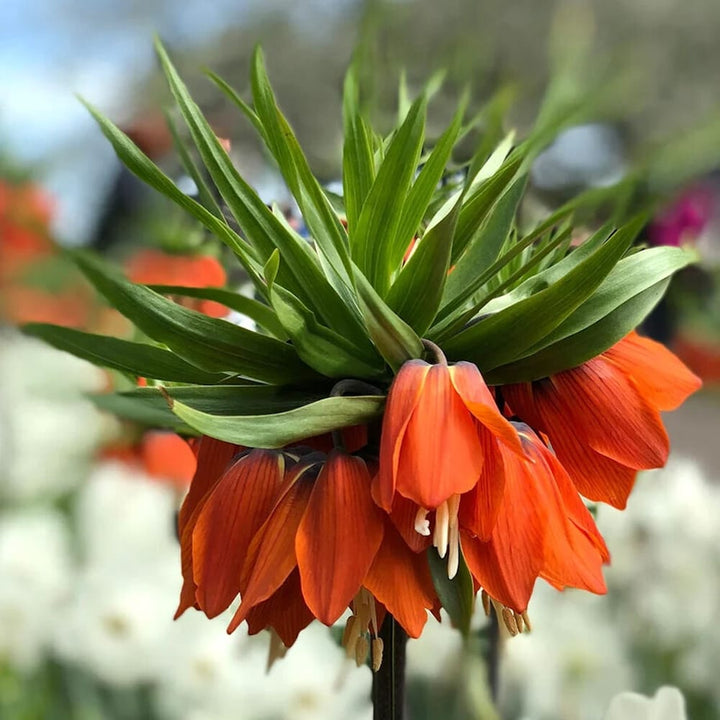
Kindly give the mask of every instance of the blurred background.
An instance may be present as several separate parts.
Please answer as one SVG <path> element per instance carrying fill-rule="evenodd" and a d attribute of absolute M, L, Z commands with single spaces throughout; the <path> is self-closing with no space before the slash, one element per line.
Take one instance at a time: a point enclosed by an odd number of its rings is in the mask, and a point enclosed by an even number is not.
<path fill-rule="evenodd" d="M 377 124 L 387 126 L 396 112 L 398 79 L 404 71 L 410 93 L 441 67 L 447 76 L 435 99 L 430 129 L 449 119 L 461 88 L 469 85 L 478 103 L 500 92 L 510 126 L 522 133 L 531 124 L 551 75 L 583 47 L 584 79 L 598 97 L 592 116 L 568 127 L 538 160 L 532 173 L 533 203 L 549 209 L 586 187 L 609 185 L 654 157 L 648 183 L 661 200 L 642 237 L 647 244 L 695 244 L 700 263 L 678 275 L 644 331 L 668 344 L 705 380 L 705 388 L 666 420 L 674 450 L 667 469 L 641 474 L 626 512 L 600 507 L 597 520 L 613 555 L 605 598 L 538 587 L 530 608 L 535 630 L 503 644 L 500 708 L 506 720 L 601 720 L 613 695 L 627 689 L 651 694 L 663 683 L 682 688 L 693 720 L 720 717 L 720 693 L 715 670 L 720 662 L 720 444 L 716 441 L 720 417 L 720 113 L 716 90 L 720 59 L 720 4 L 715 0 L 567 0 L 445 0 L 184 0 L 2 0 L 0 9 L 0 719 L 250 720 L 370 717 L 370 671 L 346 660 L 329 630 L 312 625 L 283 660 L 266 673 L 267 638 L 223 632 L 228 619 L 187 614 L 172 622 L 181 580 L 173 520 L 194 468 L 194 457 L 185 442 L 170 434 L 150 433 L 101 412 L 86 396 L 128 382 L 18 334 L 16 323 L 45 320 L 111 334 L 127 332 L 125 321 L 104 305 L 59 253 L 60 246 L 91 246 L 118 259 L 138 283 L 240 285 L 243 278 L 226 273 L 223 252 L 173 206 L 142 186 L 123 169 L 75 92 L 107 114 L 189 194 L 198 191 L 177 160 L 163 114 L 169 99 L 151 46 L 154 32 L 160 35 L 219 136 L 228 140 L 235 163 L 267 202 L 277 202 L 296 226 L 303 227 L 286 189 L 241 114 L 203 72 L 210 67 L 246 97 L 250 56 L 256 43 L 263 45 L 275 91 L 320 179 L 336 190 L 341 164 L 341 93 L 343 73 L 361 39 L 365 83 Z M 424 637 L 410 643 L 410 718 L 490 718 L 481 660 L 466 656 L 450 626 L 430 620 Z M 201 311 L 222 316 L 224 308 L 199 303 Z"/>

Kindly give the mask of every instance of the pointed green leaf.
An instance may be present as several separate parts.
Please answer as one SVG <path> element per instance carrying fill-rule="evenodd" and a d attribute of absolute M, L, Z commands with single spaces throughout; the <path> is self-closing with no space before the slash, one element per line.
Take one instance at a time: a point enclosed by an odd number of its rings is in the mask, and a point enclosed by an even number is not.
<path fill-rule="evenodd" d="M 217 383 L 228 376 L 218 373 L 206 372 L 188 363 L 170 351 L 144 343 L 138 343 L 43 323 L 32 323 L 22 326 L 23 334 L 42 339 L 57 349 L 65 351 L 97 365 L 117 370 L 137 376 L 176 382 L 207 384 Z"/>
<path fill-rule="evenodd" d="M 415 172 L 422 147 L 424 131 L 426 98 L 422 95 L 412 106 L 403 124 L 394 135 L 361 212 L 352 241 L 352 252 L 355 262 L 381 296 L 387 293 L 393 268 L 391 264 L 397 253 L 397 248 L 393 246 L 399 228 L 408 191 Z"/>
<path fill-rule="evenodd" d="M 457 574 L 451 581 L 448 577 L 447 559 L 440 559 L 436 548 L 428 548 L 427 555 L 434 586 L 443 607 L 450 617 L 453 626 L 459 630 L 464 637 L 468 636 L 474 608 L 475 592 L 472 577 L 461 553 Z"/>
<path fill-rule="evenodd" d="M 422 357 L 424 353 L 424 348 L 420 339 L 410 326 L 391 310 L 374 289 L 365 276 L 358 270 L 355 275 L 356 285 L 361 307 L 370 337 L 380 353 L 393 370 L 397 371 L 403 363 L 410 359 Z"/>
<path fill-rule="evenodd" d="M 146 335 L 167 346 L 189 362 L 211 372 L 229 372 L 268 382 L 287 383 L 315 376 L 313 372 L 300 360 L 292 346 L 280 341 L 182 307 L 143 286 L 131 283 L 87 253 L 73 253 L 77 264 L 97 290 L 109 300 L 113 306 L 137 325 Z"/>
<path fill-rule="evenodd" d="M 88 395 L 88 397 L 95 406 L 101 410 L 113 414 L 122 419 L 154 428 L 164 428 L 187 434 L 196 434 L 196 432 L 186 424 L 169 409 L 167 402 L 160 394 L 150 397 L 136 397 L 130 394 L 122 393 Z"/>
<path fill-rule="evenodd" d="M 517 359 L 548 335 L 592 294 L 625 253 L 645 222 L 645 218 L 641 216 L 619 230 L 597 250 L 550 286 L 491 315 L 483 318 L 446 342 L 443 347 L 449 357 L 475 362 L 483 373 Z"/>
<path fill-rule="evenodd" d="M 354 397 L 329 397 L 289 411 L 274 414 L 226 416 L 212 415 L 192 408 L 188 405 L 178 401 L 172 403 L 173 412 L 185 422 L 202 434 L 221 440 L 251 447 L 272 448 L 281 447 L 310 437 L 353 425 L 368 423 L 380 416 L 386 398 L 378 396 L 358 396 Z"/>
<path fill-rule="evenodd" d="M 279 285 L 273 285 L 270 291 L 270 300 L 279 319 L 302 360 L 322 374 L 332 378 L 353 377 L 365 378 L 378 376 L 384 369 L 384 362 L 379 355 L 365 357 L 360 355 L 358 349 L 345 338 L 319 323 L 314 315 L 301 301 Z"/>
<path fill-rule="evenodd" d="M 260 266 L 251 247 L 221 219 L 181 191 L 170 178 L 165 175 L 150 159 L 139 150 L 125 134 L 91 105 L 81 98 L 83 103 L 98 123 L 103 133 L 111 143 L 120 160 L 140 179 L 170 199 L 197 219 L 227 245 L 231 248 L 241 262 L 258 289 L 263 289 L 263 284 L 259 276 Z"/>
<path fill-rule="evenodd" d="M 697 252 L 677 247 L 657 247 L 635 253 L 621 260 L 590 297 L 548 336 L 530 350 L 528 355 L 586 329 L 639 294 L 663 281 L 679 270 L 697 261 L 698 257 Z"/>
<path fill-rule="evenodd" d="M 334 288 L 343 294 L 337 282 L 352 290 L 352 277 L 346 232 L 319 183 L 312 173 L 306 158 L 289 124 L 279 109 L 267 75 L 262 52 L 256 47 L 252 64 L 252 88 L 255 110 L 264 130 L 268 146 L 300 208 L 305 222 L 320 251 L 326 259 L 334 274 Z"/>
<path fill-rule="evenodd" d="M 345 78 L 343 102 L 343 112 L 345 135 L 343 151 L 343 185 L 345 208 L 349 235 L 353 234 L 363 206 L 374 179 L 375 172 L 371 139 L 369 131 L 360 109 L 358 84 L 356 67 L 352 65 Z"/>
<path fill-rule="evenodd" d="M 485 272 L 496 260 L 512 227 L 518 206 L 523 196 L 527 179 L 524 175 L 515 180 L 499 198 L 478 229 L 473 235 L 449 276 L 445 288 L 440 317 L 445 317 L 460 307 L 480 289 Z"/>
<path fill-rule="evenodd" d="M 193 159 L 191 152 L 186 142 L 181 138 L 175 123 L 169 112 L 165 111 L 165 115 L 167 124 L 173 138 L 175 148 L 181 160 L 183 166 L 185 170 L 192 179 L 196 186 L 201 204 L 217 217 L 224 220 L 224 216 L 205 178 Z"/>
<path fill-rule="evenodd" d="M 497 368 L 485 374 L 486 381 L 491 384 L 502 384 L 534 381 L 571 368 L 576 367 L 600 354 L 620 340 L 639 325 L 663 296 L 670 282 L 670 278 L 666 278 L 637 294 L 619 306 L 596 323 L 577 333 L 569 336 L 517 361 Z"/>
<path fill-rule="evenodd" d="M 419 230 L 420 224 L 424 218 L 448 163 L 460 129 L 467 102 L 464 97 L 451 124 L 441 136 L 414 182 L 405 201 L 397 231 L 391 242 L 389 263 L 391 267 L 398 267 L 407 249 Z"/>
<path fill-rule="evenodd" d="M 300 298 L 304 303 L 336 329 L 340 328 L 360 341 L 363 339 L 359 313 L 354 313 L 328 282 L 324 276 L 317 258 L 305 241 L 282 223 L 238 173 L 228 155 L 188 91 L 161 45 L 157 43 L 157 50 L 170 87 L 208 171 L 236 220 L 251 243 L 261 263 L 265 263 L 276 248 L 285 260 L 279 271 L 278 281 Z"/>
<path fill-rule="evenodd" d="M 460 216 L 453 249 L 452 264 L 456 263 L 477 234 L 482 229 L 488 214 L 493 206 L 503 194 L 516 177 L 522 162 L 522 156 L 514 152 L 491 177 L 477 184 L 471 182 L 471 189 L 466 195 L 463 207 Z"/>
<path fill-rule="evenodd" d="M 391 288 L 387 298 L 387 305 L 412 327 L 419 336 L 423 336 L 435 317 L 438 310 L 448 273 L 453 237 L 462 200 L 461 196 L 457 201 L 455 207 L 448 215 L 427 231 L 416 247 Z"/>
<path fill-rule="evenodd" d="M 279 339 L 286 340 L 287 335 L 272 309 L 265 304 L 254 299 L 233 291 L 221 288 L 209 287 L 190 287 L 170 285 L 148 285 L 150 289 L 158 293 L 165 295 L 196 298 L 217 302 L 247 317 Z"/>

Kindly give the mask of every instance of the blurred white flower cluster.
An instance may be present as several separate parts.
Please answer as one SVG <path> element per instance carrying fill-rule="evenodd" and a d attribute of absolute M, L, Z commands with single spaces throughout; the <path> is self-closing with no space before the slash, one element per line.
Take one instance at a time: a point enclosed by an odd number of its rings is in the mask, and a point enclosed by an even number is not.
<path fill-rule="evenodd" d="M 720 592 L 720 486 L 704 475 L 699 465 L 688 458 L 673 456 L 665 469 L 640 474 L 626 510 L 621 512 L 605 506 L 599 507 L 597 521 L 611 551 L 613 561 L 606 571 L 608 594 L 602 598 L 572 591 L 559 594 L 545 585 L 537 587 L 529 610 L 535 630 L 505 644 L 503 702 L 510 716 L 530 720 L 592 720 L 601 718 L 611 696 L 629 688 L 649 689 L 671 681 L 698 696 L 714 718 L 720 713 L 720 688 L 715 671 L 720 664 L 720 626 L 715 620 Z"/>
<path fill-rule="evenodd" d="M 322 625 L 308 629 L 283 659 L 266 674 L 268 636 L 226 635 L 227 616 L 210 621 L 192 610 L 173 622 L 180 584 L 179 549 L 174 530 L 175 513 L 181 499 L 175 487 L 120 461 L 93 461 L 96 451 L 110 430 L 106 420 L 80 394 L 103 387 L 104 375 L 89 365 L 24 338 L 8 335 L 0 352 L 0 376 L 3 414 L 0 435 L 3 472 L 0 512 L 0 677 L 4 667 L 31 679 L 50 661 L 95 682 L 102 688 L 127 693 L 137 688 L 151 689 L 143 716 L 172 720 L 334 720 L 340 717 L 361 720 L 371 718 L 369 668 L 349 670 L 341 650 Z"/>

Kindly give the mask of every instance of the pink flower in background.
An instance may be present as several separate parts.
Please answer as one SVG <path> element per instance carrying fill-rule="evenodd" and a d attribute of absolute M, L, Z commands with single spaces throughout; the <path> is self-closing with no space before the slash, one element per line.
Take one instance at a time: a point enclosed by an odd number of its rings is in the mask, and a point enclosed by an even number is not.
<path fill-rule="evenodd" d="M 712 189 L 705 185 L 700 184 L 689 188 L 678 196 L 673 202 L 658 214 L 648 227 L 648 238 L 651 245 L 658 246 L 680 246 L 686 242 L 695 240 L 703 230 L 712 217 L 715 201 Z"/>

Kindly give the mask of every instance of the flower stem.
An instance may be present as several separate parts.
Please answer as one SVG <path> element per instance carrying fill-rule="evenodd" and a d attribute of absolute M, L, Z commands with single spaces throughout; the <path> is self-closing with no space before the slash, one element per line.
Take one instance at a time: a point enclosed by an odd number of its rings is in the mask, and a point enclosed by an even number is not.
<path fill-rule="evenodd" d="M 379 636 L 383 641 L 384 646 L 383 661 L 378 671 L 373 674 L 372 696 L 373 706 L 373 720 L 403 720 L 405 716 L 405 681 L 406 647 L 408 636 L 392 615 L 388 613 L 381 627 Z"/>
<path fill-rule="evenodd" d="M 497 703 L 499 687 L 500 638 L 500 630 L 499 621 L 496 608 L 492 607 L 490 611 L 488 634 L 488 648 L 486 656 L 487 676 L 488 685 L 493 703 Z"/>
<path fill-rule="evenodd" d="M 434 357 L 436 364 L 447 365 L 448 363 L 446 357 L 442 351 L 439 346 L 427 339 L 422 339 L 422 343 L 426 350 L 430 352 Z"/>

